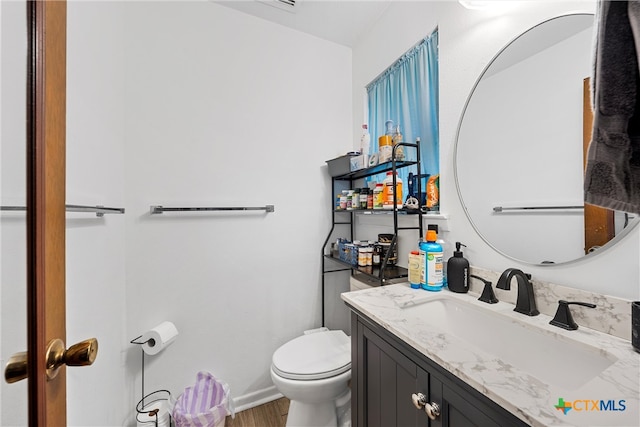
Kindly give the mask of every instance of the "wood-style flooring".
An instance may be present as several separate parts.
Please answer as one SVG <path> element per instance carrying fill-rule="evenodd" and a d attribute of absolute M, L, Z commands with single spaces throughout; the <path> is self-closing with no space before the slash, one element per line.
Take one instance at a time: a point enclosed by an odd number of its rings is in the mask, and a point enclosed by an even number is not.
<path fill-rule="evenodd" d="M 225 427 L 285 427 L 289 406 L 289 399 L 283 398 L 240 412 L 235 414 L 235 420 L 228 416 L 225 421 Z"/>

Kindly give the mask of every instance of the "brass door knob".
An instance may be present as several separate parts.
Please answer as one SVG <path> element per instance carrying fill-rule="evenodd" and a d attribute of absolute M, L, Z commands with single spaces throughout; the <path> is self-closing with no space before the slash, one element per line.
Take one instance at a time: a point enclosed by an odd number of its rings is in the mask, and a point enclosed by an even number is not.
<path fill-rule="evenodd" d="M 91 338 L 75 344 L 65 351 L 64 342 L 60 339 L 54 339 L 48 344 L 45 357 L 47 379 L 52 380 L 57 376 L 60 367 L 64 365 L 71 366 L 85 366 L 92 365 L 96 358 L 98 349 L 98 342 L 96 338 Z M 22 352 L 13 355 L 9 360 L 5 368 L 5 379 L 7 383 L 13 383 L 21 380 L 27 378 L 27 352 Z"/>
<path fill-rule="evenodd" d="M 21 380 L 27 378 L 27 352 L 21 352 L 13 355 L 9 359 L 5 368 L 5 381 L 8 383 L 13 383 Z"/>

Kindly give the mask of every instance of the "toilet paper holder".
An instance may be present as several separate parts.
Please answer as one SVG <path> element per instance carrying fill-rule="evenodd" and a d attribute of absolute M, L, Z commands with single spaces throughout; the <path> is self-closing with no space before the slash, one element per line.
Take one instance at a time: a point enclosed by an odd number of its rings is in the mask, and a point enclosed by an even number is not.
<path fill-rule="evenodd" d="M 136 344 L 141 345 L 149 343 L 149 342 L 154 339 L 150 338 L 147 340 L 143 342 L 136 341 L 138 340 L 141 338 L 142 338 L 143 335 L 141 335 L 137 337 L 130 341 L 131 344 Z"/>
<path fill-rule="evenodd" d="M 156 355 L 175 340 L 178 332 L 172 322 L 165 322 L 131 340 L 130 343 L 140 345 L 142 358 L 141 361 L 141 399 L 135 407 L 139 415 L 145 407 L 145 399 L 160 393 L 168 393 L 168 397 L 164 400 L 171 401 L 170 393 L 166 390 L 159 390 L 145 395 L 145 353 L 152 355 Z M 157 413 L 149 413 L 150 417 L 155 416 L 155 424 L 158 425 L 158 414 Z"/>
<path fill-rule="evenodd" d="M 175 402 L 172 398 L 170 391 L 162 389 L 155 391 L 143 396 L 136 406 L 136 420 L 139 426 L 141 425 L 152 424 L 156 427 L 171 425 L 171 409 L 175 403 Z M 145 404 L 145 399 L 148 402 Z"/>
<path fill-rule="evenodd" d="M 134 339 L 131 343 L 140 345 L 143 351 L 149 355 L 156 355 L 172 344 L 176 339 L 179 333 L 175 325 L 169 321 L 163 321 L 163 322 Z"/>
<path fill-rule="evenodd" d="M 140 346 L 142 358 L 141 363 L 141 388 L 142 394 L 141 392 L 142 397 L 137 406 L 145 407 L 145 402 L 144 404 L 145 399 L 144 384 L 144 371 L 145 353 Z M 129 342 L 132 344 L 136 344 L 141 346 L 148 343 L 150 339 L 143 342 L 137 341 L 144 335 L 140 335 Z"/>

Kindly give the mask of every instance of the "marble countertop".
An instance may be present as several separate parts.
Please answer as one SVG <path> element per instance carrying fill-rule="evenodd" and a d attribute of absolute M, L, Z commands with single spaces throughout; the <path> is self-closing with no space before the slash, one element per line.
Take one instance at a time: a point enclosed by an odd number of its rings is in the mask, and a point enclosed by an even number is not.
<path fill-rule="evenodd" d="M 514 305 L 503 301 L 492 305 L 477 301 L 478 294 L 457 294 L 449 291 L 433 292 L 411 289 L 407 283 L 392 285 L 344 293 L 341 297 L 346 303 L 438 364 L 527 423 L 533 426 L 640 426 L 640 353 L 634 351 L 629 341 L 582 326 L 577 330 L 569 331 L 549 325 L 550 316 L 543 314 L 531 317 L 513 311 Z M 414 316 L 407 316 L 402 307 L 438 297 L 451 298 L 490 311 L 559 339 L 567 339 L 595 347 L 603 354 L 615 361 L 597 376 L 581 384 L 566 388 L 549 384 L 485 351 Z M 573 408 L 565 412 L 556 408 L 561 399 L 566 404 L 571 403 Z M 556 360 L 559 365 L 573 363 L 569 360 Z M 599 401 L 607 402 L 602 407 Z M 539 357 L 531 353 L 532 358 Z"/>

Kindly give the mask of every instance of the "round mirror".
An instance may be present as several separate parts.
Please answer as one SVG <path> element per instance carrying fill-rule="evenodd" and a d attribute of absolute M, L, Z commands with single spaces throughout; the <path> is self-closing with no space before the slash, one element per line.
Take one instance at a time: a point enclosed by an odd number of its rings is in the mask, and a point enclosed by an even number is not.
<path fill-rule="evenodd" d="M 454 166 L 457 189 L 466 214 L 476 230 L 485 241 L 502 254 L 520 261 L 535 264 L 557 264 L 569 262 L 611 246 L 638 221 L 629 215 L 583 204 L 583 178 L 584 158 L 591 135 L 590 77 L 592 64 L 592 40 L 593 14 L 574 14 L 559 17 L 543 22 L 519 36 L 495 56 L 478 79 L 468 99 L 459 125 L 455 149 Z"/>

